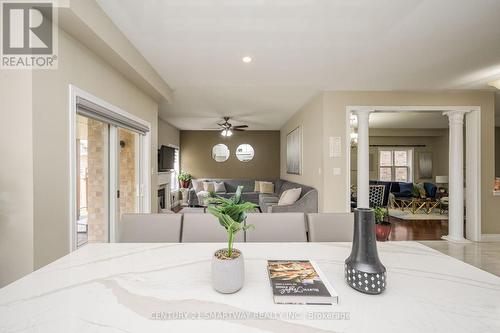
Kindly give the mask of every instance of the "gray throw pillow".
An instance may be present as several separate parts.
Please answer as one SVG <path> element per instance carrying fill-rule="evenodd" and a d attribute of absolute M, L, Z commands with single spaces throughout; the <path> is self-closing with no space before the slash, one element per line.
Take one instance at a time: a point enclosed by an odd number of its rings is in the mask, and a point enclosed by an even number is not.
<path fill-rule="evenodd" d="M 226 193 L 226 190 L 224 182 L 220 181 L 222 182 L 214 182 L 215 192 L 218 193 Z"/>

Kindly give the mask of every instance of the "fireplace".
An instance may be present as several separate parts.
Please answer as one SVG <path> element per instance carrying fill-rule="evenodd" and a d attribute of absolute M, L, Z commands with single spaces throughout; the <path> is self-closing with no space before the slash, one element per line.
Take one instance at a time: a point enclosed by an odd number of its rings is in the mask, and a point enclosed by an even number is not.
<path fill-rule="evenodd" d="M 165 195 L 165 188 L 160 188 L 158 191 L 158 204 L 160 209 L 165 209 L 165 202 L 166 204 Z"/>

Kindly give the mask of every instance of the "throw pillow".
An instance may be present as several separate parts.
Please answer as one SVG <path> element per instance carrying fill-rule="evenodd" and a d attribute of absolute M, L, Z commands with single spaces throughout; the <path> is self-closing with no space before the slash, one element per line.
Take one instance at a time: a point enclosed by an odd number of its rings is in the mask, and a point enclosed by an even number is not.
<path fill-rule="evenodd" d="M 269 194 L 273 194 L 274 192 L 274 184 L 270 182 L 265 182 L 261 181 L 259 187 L 260 185 L 260 193 Z"/>
<path fill-rule="evenodd" d="M 413 191 L 413 183 L 400 182 L 399 185 L 399 192 L 408 194 L 409 197 Z"/>
<path fill-rule="evenodd" d="M 226 190 L 225 185 L 223 181 L 219 182 L 214 182 L 214 186 L 216 194 L 217 193 L 226 193 Z"/>
<path fill-rule="evenodd" d="M 278 202 L 278 206 L 289 205 L 293 204 L 299 199 L 301 192 L 302 188 L 294 188 L 285 191 L 282 193 Z"/>
<path fill-rule="evenodd" d="M 260 181 L 255 181 L 254 190 L 254 192 L 260 192 Z"/>
<path fill-rule="evenodd" d="M 198 180 L 192 179 L 191 184 L 192 182 L 192 186 L 195 192 L 197 193 L 204 190 L 203 182 L 202 180 Z"/>
<path fill-rule="evenodd" d="M 415 185 L 418 191 L 419 197 L 422 198 L 426 198 L 426 193 L 425 188 L 423 183 L 416 183 Z"/>
<path fill-rule="evenodd" d="M 214 182 L 203 182 L 204 191 L 209 192 L 215 192 L 215 187 Z"/>

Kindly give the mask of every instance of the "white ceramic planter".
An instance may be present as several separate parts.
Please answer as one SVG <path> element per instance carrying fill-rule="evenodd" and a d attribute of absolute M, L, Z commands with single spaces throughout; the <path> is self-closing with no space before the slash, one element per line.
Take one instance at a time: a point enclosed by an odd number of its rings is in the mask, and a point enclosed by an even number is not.
<path fill-rule="evenodd" d="M 243 255 L 240 251 L 240 256 L 234 259 L 223 260 L 216 257 L 214 252 L 211 265 L 212 277 L 212 285 L 215 290 L 221 293 L 227 294 L 236 292 L 243 287 L 245 271 L 244 270 L 244 260 Z"/>

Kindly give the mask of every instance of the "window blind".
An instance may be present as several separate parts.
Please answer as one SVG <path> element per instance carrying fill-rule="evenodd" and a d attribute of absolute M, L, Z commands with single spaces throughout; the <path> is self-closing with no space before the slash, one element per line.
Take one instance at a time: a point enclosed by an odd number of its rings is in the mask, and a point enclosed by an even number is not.
<path fill-rule="evenodd" d="M 110 110 L 78 96 L 76 101 L 77 107 L 77 114 L 119 127 L 127 129 L 138 133 L 144 135 L 149 131 L 149 127 L 139 122 L 117 113 Z"/>

